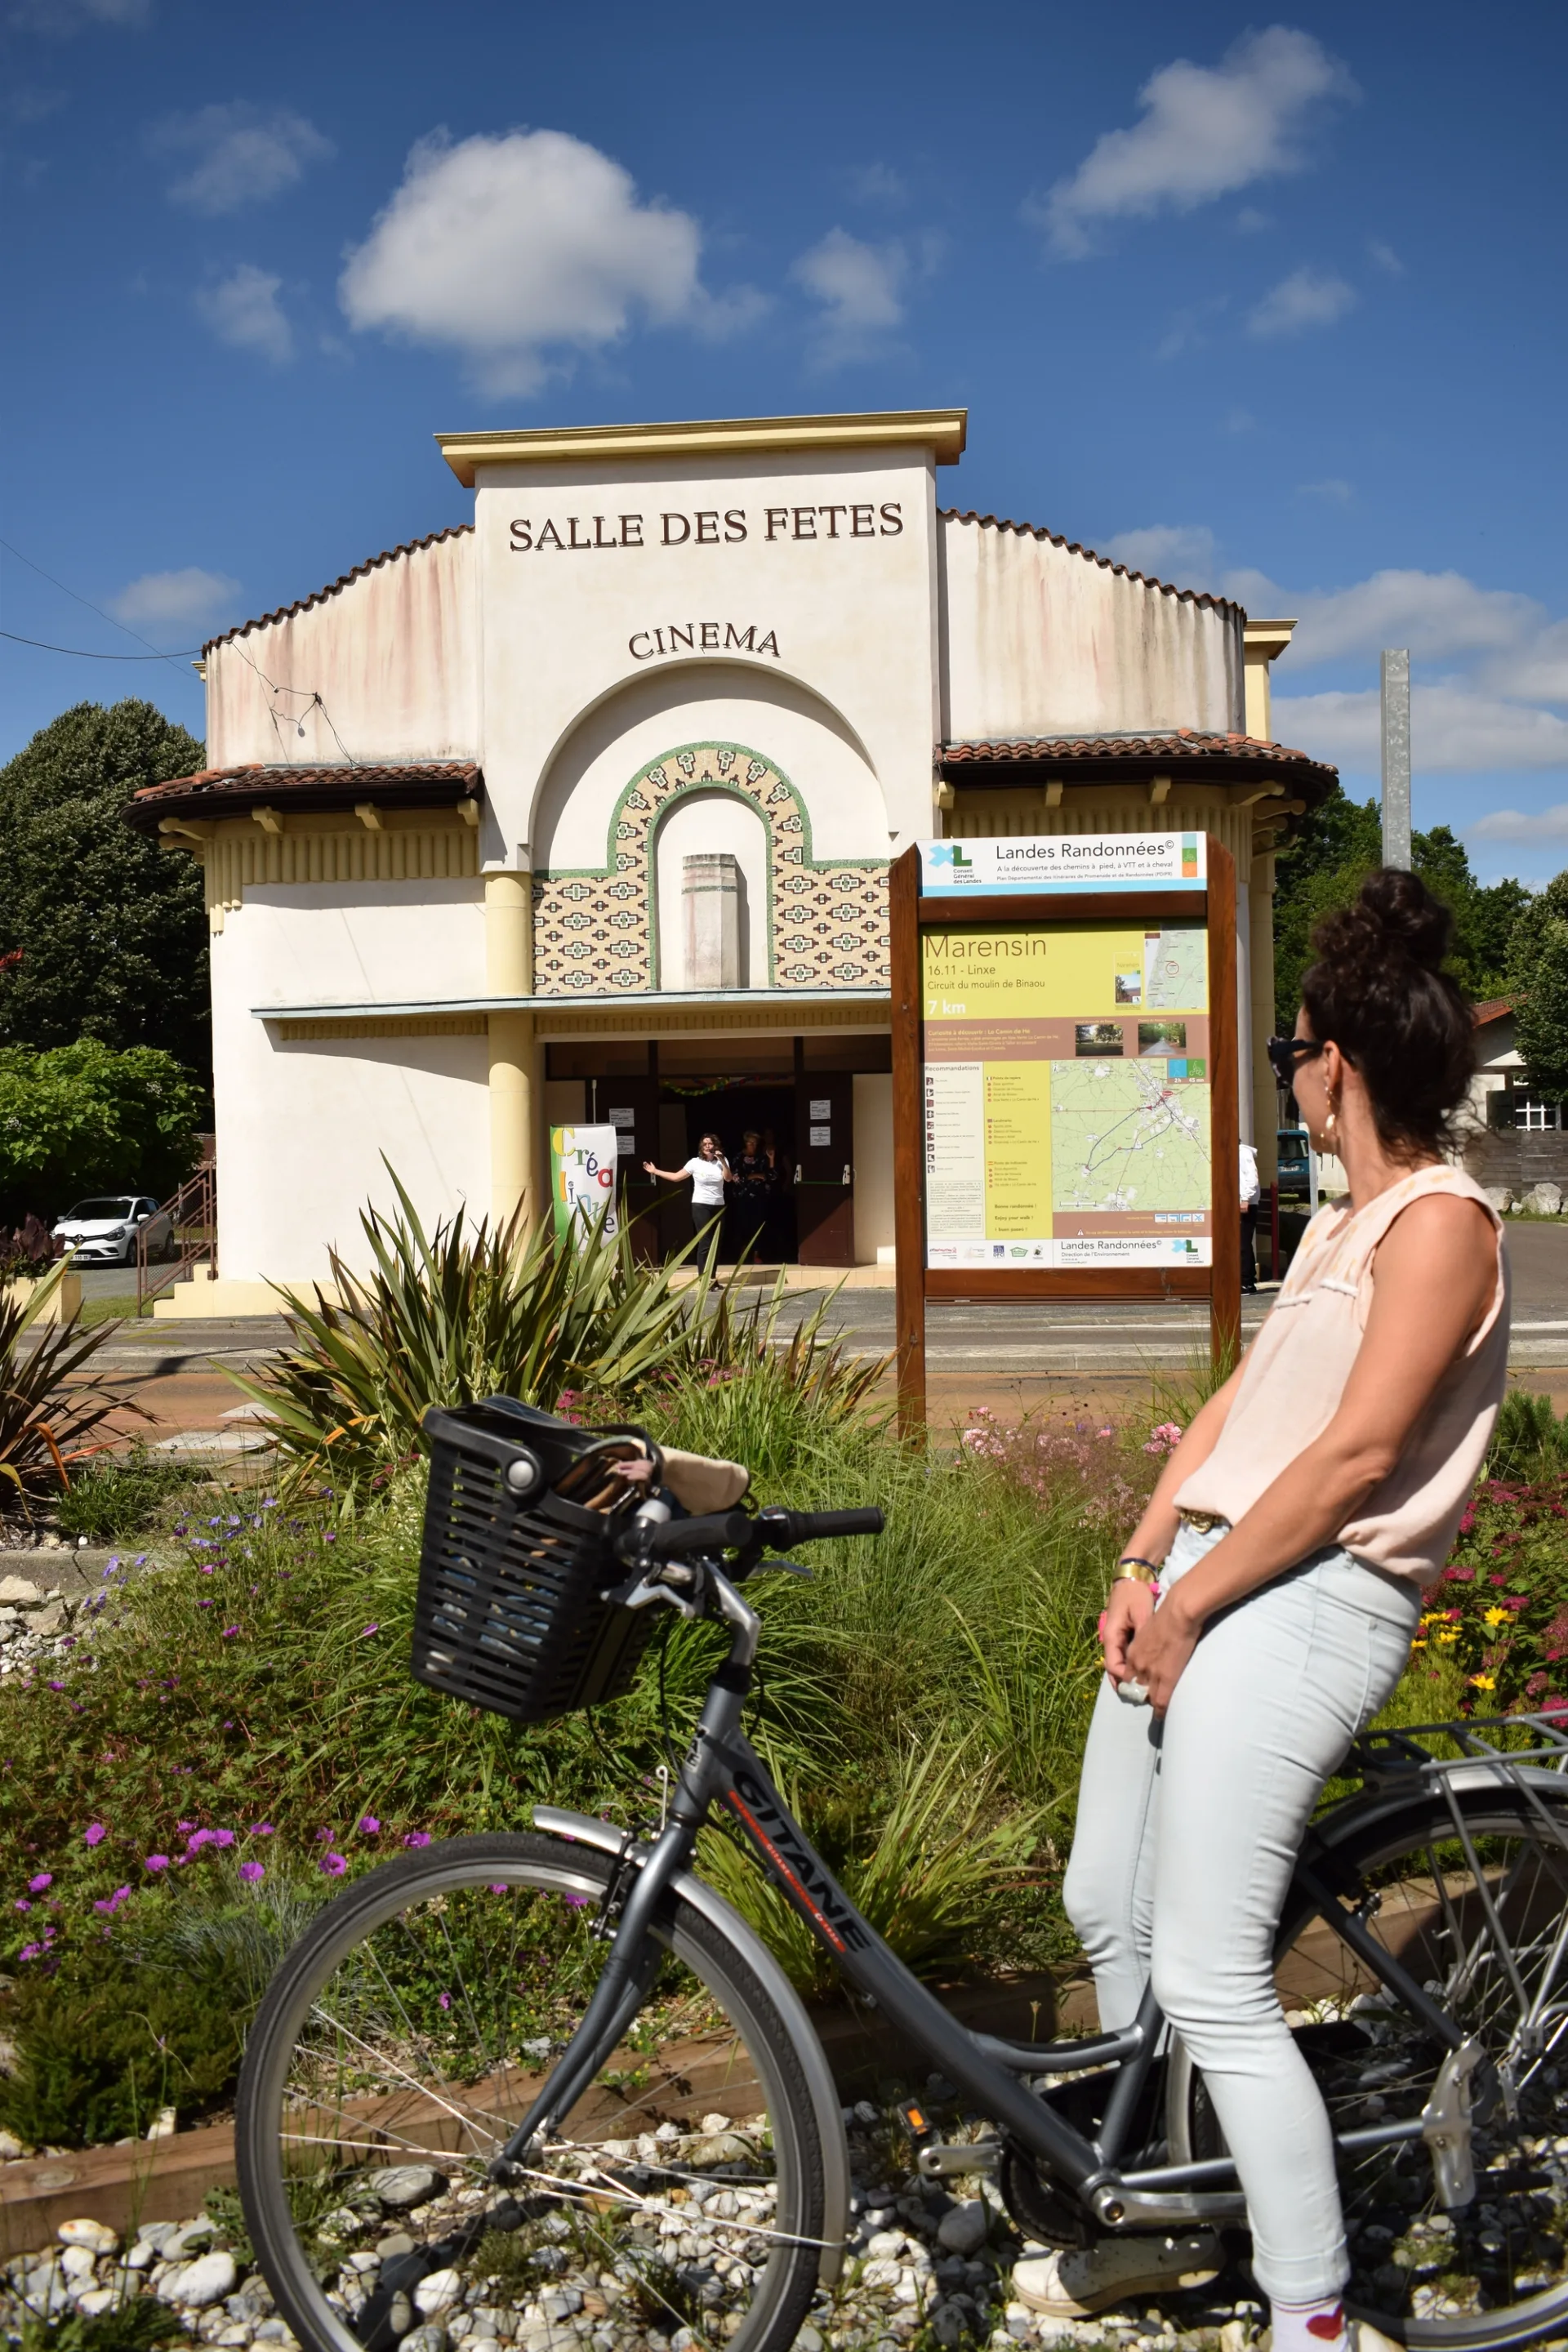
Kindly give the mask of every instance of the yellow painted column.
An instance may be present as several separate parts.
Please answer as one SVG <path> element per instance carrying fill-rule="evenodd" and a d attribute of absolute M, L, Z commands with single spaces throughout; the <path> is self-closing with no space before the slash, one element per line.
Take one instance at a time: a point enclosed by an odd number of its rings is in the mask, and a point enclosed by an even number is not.
<path fill-rule="evenodd" d="M 491 1012 L 488 1016 L 492 1219 L 502 1223 L 521 1207 L 530 1224 L 537 1221 L 542 1206 L 535 1178 L 537 1107 L 541 1097 L 535 1084 L 536 1052 L 532 1017 L 527 1012 Z M 485 874 L 487 989 L 491 997 L 523 997 L 532 992 L 531 877 L 525 872 L 492 872 Z"/>
<path fill-rule="evenodd" d="M 1277 1181 L 1277 1084 L 1267 1056 L 1266 1042 L 1275 1029 L 1275 967 L 1273 914 L 1275 882 L 1275 852 L 1259 848 L 1253 852 L 1249 894 L 1253 1072 L 1256 1136 L 1260 1181 L 1265 1186 Z"/>

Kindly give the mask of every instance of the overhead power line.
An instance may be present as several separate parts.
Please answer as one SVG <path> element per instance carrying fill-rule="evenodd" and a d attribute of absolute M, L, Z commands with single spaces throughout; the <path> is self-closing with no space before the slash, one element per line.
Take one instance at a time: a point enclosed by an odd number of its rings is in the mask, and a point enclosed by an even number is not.
<path fill-rule="evenodd" d="M 117 628 L 148 649 L 146 657 L 165 661 L 174 665 L 191 656 L 187 654 L 171 654 L 151 646 L 150 642 L 130 626 L 59 581 L 7 541 L 0 537 L 0 546 L 61 592 Z M 79 649 L 58 647 L 7 632 L 0 632 L 0 635 L 47 650 L 96 659 L 136 659 L 143 656 L 89 655 Z"/>
<path fill-rule="evenodd" d="M 0 630 L 0 638 L 58 654 L 82 658 L 123 662 L 172 661 L 193 656 L 197 649 L 191 649 L 184 655 L 155 653 L 137 655 L 95 653 L 84 649 L 65 647 L 18 635 L 10 631 Z"/>

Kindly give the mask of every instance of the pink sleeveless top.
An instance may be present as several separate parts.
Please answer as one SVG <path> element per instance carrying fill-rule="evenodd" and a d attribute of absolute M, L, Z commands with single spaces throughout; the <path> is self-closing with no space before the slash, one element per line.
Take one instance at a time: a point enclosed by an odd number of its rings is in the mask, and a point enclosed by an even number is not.
<path fill-rule="evenodd" d="M 1436 1165 L 1418 1170 L 1357 1211 L 1340 1205 L 1322 1209 L 1307 1229 L 1272 1310 L 1246 1357 L 1238 1389 L 1216 1448 L 1177 1493 L 1177 1507 L 1215 1514 L 1235 1525 L 1289 1464 L 1322 1433 L 1338 1409 L 1362 1340 L 1372 1297 L 1374 1253 L 1394 1221 L 1412 1202 L 1428 1193 L 1447 1192 L 1475 1201 L 1486 1213 L 1497 1234 L 1498 1272 L 1494 1297 L 1484 1321 L 1445 1374 L 1394 1470 L 1337 1534 L 1341 1546 L 1388 1573 L 1425 1583 L 1436 1578 L 1448 1555 L 1472 1484 L 1480 1470 L 1506 1382 L 1510 1317 L 1508 1271 L 1500 1220 L 1478 1185 L 1456 1167 Z"/>

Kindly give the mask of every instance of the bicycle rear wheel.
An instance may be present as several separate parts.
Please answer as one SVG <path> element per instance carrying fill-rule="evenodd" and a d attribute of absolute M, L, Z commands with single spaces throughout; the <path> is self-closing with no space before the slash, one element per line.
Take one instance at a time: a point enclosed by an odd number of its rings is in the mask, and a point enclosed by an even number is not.
<path fill-rule="evenodd" d="M 237 2152 L 247 2224 L 283 2316 L 313 2352 L 386 2352 L 416 2331 L 416 2352 L 518 2342 L 525 2352 L 668 2352 L 690 2347 L 786 2352 L 816 2293 L 825 2209 L 822 2155 L 809 2095 L 790 2036 L 743 1955 L 709 1919 L 673 1898 L 655 1932 L 664 1952 L 647 2006 L 555 2136 L 531 2152 L 523 2181 L 499 2190 L 487 2171 L 582 2012 L 606 1951 L 589 1933 L 613 1864 L 604 1854 L 541 1835 L 457 1839 L 372 1873 L 331 1903 L 282 1965 L 252 2029 L 237 2101 Z"/>
<path fill-rule="evenodd" d="M 1499 2069 L 1499 2095 L 1472 2127 L 1477 2197 L 1459 2212 L 1441 2210 L 1430 2150 L 1419 2137 L 1373 2151 L 1341 2151 L 1340 2180 L 1353 2270 L 1347 2298 L 1410 2345 L 1461 2352 L 1526 2344 L 1562 2329 L 1568 2314 L 1568 1790 L 1545 1791 L 1547 1822 L 1513 1791 L 1468 1790 L 1458 1801 L 1479 1867 L 1479 1879 L 1441 1796 L 1425 1796 L 1392 1817 L 1380 1806 L 1333 1851 L 1358 1885 L 1371 1930 Z M 1419 2119 L 1445 2052 L 1325 1923 L 1305 1909 L 1283 1927 L 1275 1981 L 1337 2132 Z M 1177 2046 L 1167 2079 L 1173 2160 L 1220 2155 L 1226 2148 L 1198 2072 Z"/>

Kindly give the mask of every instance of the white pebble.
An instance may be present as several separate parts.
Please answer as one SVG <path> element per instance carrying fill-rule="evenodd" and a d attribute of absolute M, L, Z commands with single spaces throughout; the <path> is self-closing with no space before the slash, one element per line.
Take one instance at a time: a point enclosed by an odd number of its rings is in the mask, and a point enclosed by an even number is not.
<path fill-rule="evenodd" d="M 56 2234 L 61 2243 L 68 2247 L 87 2248 L 95 2254 L 112 2253 L 118 2250 L 120 2242 L 119 2234 L 105 2223 L 91 2218 L 68 2220 L 59 2225 Z"/>
<path fill-rule="evenodd" d="M 443 2268 L 431 2273 L 415 2287 L 413 2300 L 419 2311 L 428 2318 L 461 2299 L 465 2284 L 463 2274 L 454 2268 Z"/>

